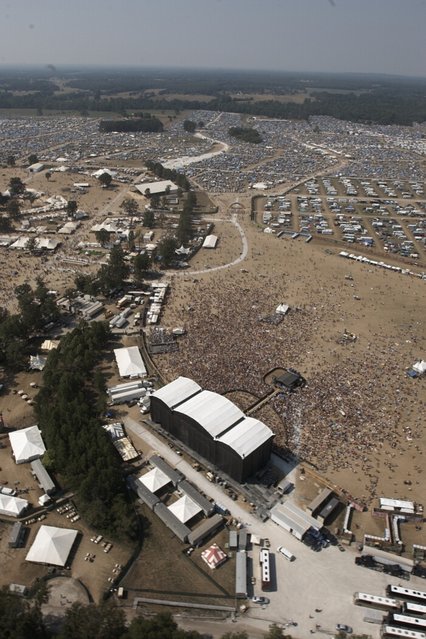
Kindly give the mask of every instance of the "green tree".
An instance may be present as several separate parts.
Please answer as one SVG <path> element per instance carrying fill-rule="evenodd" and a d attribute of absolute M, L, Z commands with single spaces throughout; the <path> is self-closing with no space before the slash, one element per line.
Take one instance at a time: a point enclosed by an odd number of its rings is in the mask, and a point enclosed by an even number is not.
<path fill-rule="evenodd" d="M 14 155 L 8 155 L 7 160 L 7 165 L 10 167 L 14 167 L 16 163 L 16 160 Z"/>
<path fill-rule="evenodd" d="M 143 220 L 143 226 L 149 228 L 153 228 L 155 224 L 155 217 L 154 212 L 150 209 L 148 209 L 144 211 Z"/>
<path fill-rule="evenodd" d="M 101 288 L 106 294 L 111 289 L 123 286 L 123 281 L 128 277 L 130 269 L 128 264 L 124 259 L 124 254 L 121 246 L 114 246 L 111 250 L 108 264 L 101 267 L 98 275 Z"/>
<path fill-rule="evenodd" d="M 110 185 L 112 181 L 112 177 L 110 173 L 106 172 L 103 172 L 99 177 L 99 182 L 106 188 L 108 188 Z"/>
<path fill-rule="evenodd" d="M 134 250 L 135 242 L 135 234 L 133 230 L 131 229 L 130 228 L 128 235 L 128 247 L 129 251 L 133 251 Z"/>
<path fill-rule="evenodd" d="M 0 232 L 8 232 L 12 230 L 12 226 L 10 220 L 10 218 L 5 216 L 0 216 Z"/>
<path fill-rule="evenodd" d="M 35 238 L 36 237 L 30 237 L 27 241 L 25 247 L 25 249 L 31 253 L 32 253 L 36 250 L 37 246 L 37 242 Z"/>
<path fill-rule="evenodd" d="M 122 639 L 201 639 L 202 637 L 197 631 L 185 631 L 179 628 L 169 613 L 161 613 L 152 618 L 148 618 L 138 617 L 132 621 L 127 632 L 124 634 Z"/>
<path fill-rule="evenodd" d="M 150 201 L 150 206 L 154 209 L 159 207 L 160 203 L 160 196 L 157 194 L 155 194 L 151 196 Z"/>
<path fill-rule="evenodd" d="M 246 631 L 243 631 L 239 632 L 228 632 L 223 635 L 222 635 L 221 639 L 248 639 L 248 635 Z"/>
<path fill-rule="evenodd" d="M 57 639 L 120 639 L 125 630 L 125 621 L 123 611 L 113 605 L 105 603 L 98 606 L 92 605 L 86 606 L 76 603 L 67 611 L 62 628 Z"/>
<path fill-rule="evenodd" d="M 178 247 L 178 243 L 176 238 L 169 236 L 165 236 L 159 243 L 157 249 L 160 259 L 162 263 L 165 267 L 169 267 L 176 258 L 175 252 Z"/>
<path fill-rule="evenodd" d="M 128 198 L 124 199 L 120 206 L 128 215 L 133 216 L 138 212 L 138 203 L 132 198 Z"/>
<path fill-rule="evenodd" d="M 22 598 L 6 592 L 3 589 L 0 593 L 0 636 L 4 639 L 47 639 L 47 633 L 43 625 L 42 619 L 38 605 L 32 606 Z"/>
<path fill-rule="evenodd" d="M 10 219 L 15 220 L 19 218 L 21 213 L 19 201 L 15 198 L 11 198 L 8 203 L 6 209 Z"/>
<path fill-rule="evenodd" d="M 264 639 L 291 639 L 291 636 L 284 633 L 283 629 L 276 624 L 274 623 L 269 626 L 269 632 L 264 635 Z"/>
<path fill-rule="evenodd" d="M 97 241 L 101 246 L 105 246 L 110 240 L 110 234 L 105 228 L 101 228 L 100 230 L 95 232 L 95 236 Z"/>
<path fill-rule="evenodd" d="M 38 162 L 38 158 L 36 154 L 33 153 L 28 156 L 28 164 L 31 165 L 32 165 Z"/>
<path fill-rule="evenodd" d="M 194 133 L 196 129 L 196 123 L 190 120 L 184 120 L 183 125 L 184 130 L 190 133 Z"/>
<path fill-rule="evenodd" d="M 45 179 L 46 177 L 47 181 L 51 181 L 50 180 L 52 176 L 52 172 L 50 171 L 46 171 L 45 175 Z"/>
<path fill-rule="evenodd" d="M 141 283 L 145 277 L 146 273 L 151 267 L 152 261 L 150 256 L 146 253 L 136 255 L 133 261 L 134 278 L 137 283 Z"/>
<path fill-rule="evenodd" d="M 16 197 L 14 196 L 22 195 L 25 191 L 25 185 L 22 181 L 20 177 L 12 177 L 9 182 L 9 189 L 11 197 Z"/>
<path fill-rule="evenodd" d="M 73 200 L 69 200 L 66 207 L 67 215 L 72 218 L 74 217 L 78 209 L 78 206 L 77 201 Z"/>

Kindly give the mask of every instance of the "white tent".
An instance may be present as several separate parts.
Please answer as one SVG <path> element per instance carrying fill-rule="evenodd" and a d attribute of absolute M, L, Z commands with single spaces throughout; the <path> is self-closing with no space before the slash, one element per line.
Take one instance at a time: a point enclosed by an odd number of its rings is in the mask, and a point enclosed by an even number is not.
<path fill-rule="evenodd" d="M 16 517 L 20 516 L 23 511 L 28 507 L 28 502 L 24 499 L 4 494 L 0 494 L 0 514 L 5 515 Z"/>
<path fill-rule="evenodd" d="M 419 374 L 422 375 L 426 373 L 426 361 L 422 360 L 417 362 L 416 362 L 412 367 L 414 371 L 415 371 Z"/>
<path fill-rule="evenodd" d="M 144 377 L 147 373 L 146 368 L 139 350 L 138 346 L 134 346 L 125 348 L 115 349 L 114 353 L 119 371 L 120 377 Z"/>
<path fill-rule="evenodd" d="M 39 530 L 33 543 L 26 557 L 26 560 L 37 563 L 58 565 L 63 567 L 66 563 L 72 547 L 78 534 L 78 530 L 68 529 L 64 529 L 50 526 L 42 525 Z"/>
<path fill-rule="evenodd" d="M 156 492 L 168 484 L 170 481 L 169 477 L 158 468 L 157 467 L 142 476 L 141 475 L 138 479 L 144 486 L 154 493 Z"/>
<path fill-rule="evenodd" d="M 275 312 L 278 314 L 286 315 L 289 310 L 289 306 L 285 304 L 279 304 L 277 307 Z"/>
<path fill-rule="evenodd" d="M 195 502 L 186 495 L 185 495 L 179 499 L 168 507 L 169 511 L 173 514 L 183 523 L 185 523 L 192 519 L 195 515 L 199 514 L 203 510 Z"/>
<path fill-rule="evenodd" d="M 27 428 L 9 433 L 9 437 L 12 449 L 13 455 L 17 464 L 31 461 L 40 457 L 45 453 L 46 449 L 41 436 L 42 435 L 37 425 Z"/>
<path fill-rule="evenodd" d="M 30 362 L 29 366 L 31 370 L 37 370 L 41 371 L 43 370 L 45 366 L 47 361 L 47 357 L 39 355 L 32 356 L 31 354 L 30 358 Z"/>
<path fill-rule="evenodd" d="M 201 553 L 201 557 L 210 568 L 214 569 L 218 567 L 226 561 L 227 557 L 226 553 L 215 543 Z"/>

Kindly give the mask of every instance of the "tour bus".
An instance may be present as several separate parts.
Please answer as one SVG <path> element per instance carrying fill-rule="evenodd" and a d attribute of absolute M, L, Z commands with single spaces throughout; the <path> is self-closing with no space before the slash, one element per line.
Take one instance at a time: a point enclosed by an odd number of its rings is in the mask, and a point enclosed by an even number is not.
<path fill-rule="evenodd" d="M 261 586 L 263 591 L 269 590 L 271 586 L 270 563 L 270 554 L 268 548 L 261 548 L 259 555 L 259 559 L 261 572 Z"/>
<path fill-rule="evenodd" d="M 280 546 L 277 548 L 277 552 L 281 553 L 288 561 L 294 561 L 296 558 L 289 550 L 282 546 Z"/>
<path fill-rule="evenodd" d="M 400 599 L 408 600 L 422 604 L 426 606 L 426 592 L 405 588 L 400 586 L 388 585 L 386 589 L 387 595 L 393 597 Z"/>
<path fill-rule="evenodd" d="M 394 599 L 369 594 L 360 592 L 356 592 L 354 595 L 354 603 L 357 605 L 373 608 L 391 611 L 399 611 L 400 607 L 400 603 Z"/>
<path fill-rule="evenodd" d="M 389 621 L 390 625 L 395 626 L 404 626 L 410 628 L 417 628 L 423 632 L 426 632 L 426 619 L 395 613 L 391 613 L 389 616 Z"/>
<path fill-rule="evenodd" d="M 410 614 L 421 618 L 426 616 L 426 605 L 421 604 L 414 602 L 408 601 L 402 602 L 402 610 L 404 614 Z"/>
<path fill-rule="evenodd" d="M 426 639 L 426 633 L 418 630 L 414 630 L 393 626 L 387 625 L 383 625 L 381 631 L 381 637 L 385 639 L 390 638 L 420 639 Z"/>

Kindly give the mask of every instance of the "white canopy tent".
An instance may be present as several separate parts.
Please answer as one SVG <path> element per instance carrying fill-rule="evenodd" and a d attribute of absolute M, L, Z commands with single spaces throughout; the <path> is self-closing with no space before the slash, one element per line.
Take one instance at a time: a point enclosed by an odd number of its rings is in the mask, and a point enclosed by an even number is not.
<path fill-rule="evenodd" d="M 207 235 L 204 240 L 202 247 L 212 249 L 216 248 L 218 237 L 214 235 Z"/>
<path fill-rule="evenodd" d="M 165 486 L 170 483 L 170 479 L 160 469 L 156 467 L 147 473 L 139 477 L 138 480 L 147 488 L 154 493 L 158 491 Z"/>
<path fill-rule="evenodd" d="M 419 374 L 422 375 L 426 373 L 426 361 L 422 360 L 417 362 L 416 362 L 412 367 L 414 371 L 415 371 Z"/>
<path fill-rule="evenodd" d="M 50 526 L 42 525 L 39 530 L 33 543 L 25 559 L 31 562 L 61 566 L 65 565 L 73 545 L 78 534 L 78 530 L 68 529 L 64 529 Z"/>
<path fill-rule="evenodd" d="M 13 455 L 17 464 L 28 462 L 38 458 L 45 454 L 46 449 L 41 436 L 41 432 L 36 425 L 28 428 L 12 432 L 9 435 Z"/>
<path fill-rule="evenodd" d="M 146 368 L 139 350 L 138 346 L 133 346 L 131 347 L 126 347 L 114 350 L 114 353 L 119 371 L 120 377 L 144 377 L 147 373 Z"/>
<path fill-rule="evenodd" d="M 199 514 L 203 510 L 195 502 L 186 495 L 184 495 L 179 499 L 168 507 L 169 511 L 173 514 L 183 523 L 190 521 L 195 515 Z"/>
<path fill-rule="evenodd" d="M 24 510 L 28 507 L 28 501 L 21 498 L 3 494 L 0 494 L 0 514 L 15 517 L 19 517 Z"/>

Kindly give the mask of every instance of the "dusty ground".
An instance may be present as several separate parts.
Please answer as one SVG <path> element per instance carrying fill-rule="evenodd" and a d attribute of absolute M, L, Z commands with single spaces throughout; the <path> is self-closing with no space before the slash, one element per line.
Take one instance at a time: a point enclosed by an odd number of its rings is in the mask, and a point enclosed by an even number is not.
<path fill-rule="evenodd" d="M 180 542 L 171 532 L 147 507 L 143 506 L 142 511 L 146 524 L 146 531 L 141 554 L 121 583 L 128 592 L 129 604 L 135 596 L 222 605 L 233 605 L 235 588 L 234 582 L 235 560 L 231 558 L 216 570 L 210 570 L 200 557 L 202 551 L 215 542 L 226 552 L 225 543 L 229 540 L 226 528 L 209 540 L 207 544 L 196 549 L 189 558 L 184 551 L 188 546 Z M 174 570 L 168 569 L 173 564 Z"/>

